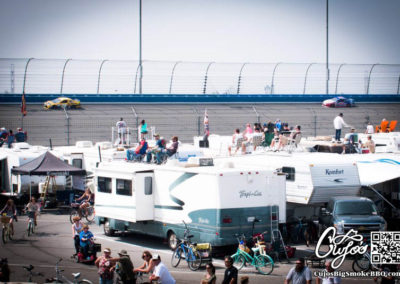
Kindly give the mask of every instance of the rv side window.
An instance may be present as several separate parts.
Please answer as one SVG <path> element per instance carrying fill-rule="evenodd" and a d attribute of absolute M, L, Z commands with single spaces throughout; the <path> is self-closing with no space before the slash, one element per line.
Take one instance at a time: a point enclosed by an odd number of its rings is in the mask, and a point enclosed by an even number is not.
<path fill-rule="evenodd" d="M 145 177 L 144 184 L 145 182 L 145 195 L 152 195 L 152 177 Z"/>
<path fill-rule="evenodd" d="M 102 177 L 98 177 L 98 192 L 109 193 L 113 192 L 112 191 L 112 189 L 111 178 Z"/>
<path fill-rule="evenodd" d="M 72 162 L 72 166 L 82 169 L 82 159 L 73 159 Z"/>
<path fill-rule="evenodd" d="M 116 182 L 116 194 L 119 195 L 123 195 L 132 196 L 132 181 L 130 180 L 117 179 Z"/>
<path fill-rule="evenodd" d="M 282 172 L 286 174 L 286 180 L 295 181 L 295 168 L 293 167 L 282 167 Z"/>

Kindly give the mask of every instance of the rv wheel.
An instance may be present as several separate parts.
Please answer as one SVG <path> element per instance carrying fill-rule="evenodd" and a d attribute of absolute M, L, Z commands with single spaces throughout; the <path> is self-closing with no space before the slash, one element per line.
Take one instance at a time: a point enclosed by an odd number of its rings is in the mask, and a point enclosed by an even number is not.
<path fill-rule="evenodd" d="M 171 250 L 175 250 L 177 248 L 178 244 L 178 239 L 176 235 L 173 231 L 169 231 L 167 239 L 168 239 L 168 246 L 169 246 Z"/>
<path fill-rule="evenodd" d="M 108 220 L 107 219 L 103 225 L 104 233 L 107 236 L 113 236 L 115 234 L 115 230 L 114 230 L 110 228 L 110 224 Z"/>

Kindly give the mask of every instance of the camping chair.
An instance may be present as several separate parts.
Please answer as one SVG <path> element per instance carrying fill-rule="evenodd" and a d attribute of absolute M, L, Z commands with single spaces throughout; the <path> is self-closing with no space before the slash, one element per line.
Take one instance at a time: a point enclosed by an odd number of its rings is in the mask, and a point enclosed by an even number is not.
<path fill-rule="evenodd" d="M 297 148 L 301 140 L 302 136 L 301 134 L 297 134 L 295 138 L 294 139 L 290 138 L 289 138 L 286 146 L 286 150 L 290 153 Z"/>
<path fill-rule="evenodd" d="M 389 122 L 390 121 L 384 120 L 386 121 L 382 121 L 381 124 L 381 132 L 386 132 Z"/>
<path fill-rule="evenodd" d="M 261 145 L 263 141 L 263 137 L 261 136 L 254 136 L 252 139 L 252 144 L 254 148 L 254 152 L 255 151 L 257 147 L 261 146 Z"/>
<path fill-rule="evenodd" d="M 235 153 L 234 151 L 235 155 L 239 149 L 240 150 L 242 146 L 242 143 L 246 141 L 245 140 L 244 138 L 238 138 L 235 146 Z"/>
<path fill-rule="evenodd" d="M 387 130 L 389 132 L 393 132 L 397 124 L 397 120 L 392 120 L 394 121 L 391 121 Z"/>

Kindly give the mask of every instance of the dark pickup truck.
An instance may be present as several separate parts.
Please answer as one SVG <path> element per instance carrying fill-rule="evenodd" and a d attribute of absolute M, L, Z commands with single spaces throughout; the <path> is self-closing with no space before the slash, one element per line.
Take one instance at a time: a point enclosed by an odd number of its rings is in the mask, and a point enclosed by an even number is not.
<path fill-rule="evenodd" d="M 333 226 L 337 229 L 337 234 L 346 234 L 351 229 L 353 229 L 369 240 L 371 231 L 385 231 L 387 224 L 383 217 L 379 216 L 376 206 L 370 199 L 364 197 L 344 196 L 336 197 L 330 199 L 326 208 L 321 208 L 319 217 L 320 231 L 322 234 L 326 228 Z"/>

